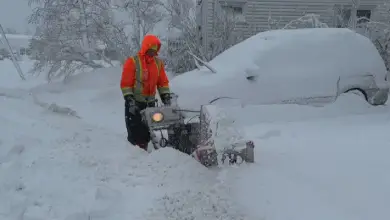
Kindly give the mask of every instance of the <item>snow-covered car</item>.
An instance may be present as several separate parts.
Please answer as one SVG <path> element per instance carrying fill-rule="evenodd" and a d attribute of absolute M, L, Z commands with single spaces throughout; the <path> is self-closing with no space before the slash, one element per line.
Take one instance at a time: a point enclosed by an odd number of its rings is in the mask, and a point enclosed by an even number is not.
<path fill-rule="evenodd" d="M 179 95 L 179 103 L 183 106 L 196 108 L 200 104 L 205 104 L 214 98 L 221 97 L 237 98 L 242 102 L 248 104 L 264 104 L 291 103 L 306 104 L 333 101 L 341 94 L 354 90 L 359 91 L 371 105 L 382 105 L 388 100 L 389 85 L 387 78 L 388 73 L 383 60 L 371 40 L 348 29 L 334 28 L 312 28 L 314 29 L 276 30 L 260 33 L 230 48 L 210 61 L 207 65 L 200 68 L 175 77 L 171 81 L 172 90 Z"/>

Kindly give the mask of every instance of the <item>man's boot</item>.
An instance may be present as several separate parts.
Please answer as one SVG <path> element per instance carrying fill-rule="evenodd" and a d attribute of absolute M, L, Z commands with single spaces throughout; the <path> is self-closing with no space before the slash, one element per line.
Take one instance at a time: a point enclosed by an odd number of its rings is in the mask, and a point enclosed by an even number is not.
<path fill-rule="evenodd" d="M 142 149 L 145 149 L 143 150 L 147 151 L 148 145 L 148 143 L 138 143 L 137 145 Z"/>

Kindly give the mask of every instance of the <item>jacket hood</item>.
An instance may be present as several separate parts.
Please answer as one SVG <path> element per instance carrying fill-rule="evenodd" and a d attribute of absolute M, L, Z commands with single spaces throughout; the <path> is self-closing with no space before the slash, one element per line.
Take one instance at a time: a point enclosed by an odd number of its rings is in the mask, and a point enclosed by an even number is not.
<path fill-rule="evenodd" d="M 141 48 L 139 52 L 141 55 L 145 55 L 147 50 L 156 46 L 157 50 L 158 53 L 161 47 L 161 42 L 157 36 L 153 35 L 146 35 L 143 40 L 141 46 Z"/>

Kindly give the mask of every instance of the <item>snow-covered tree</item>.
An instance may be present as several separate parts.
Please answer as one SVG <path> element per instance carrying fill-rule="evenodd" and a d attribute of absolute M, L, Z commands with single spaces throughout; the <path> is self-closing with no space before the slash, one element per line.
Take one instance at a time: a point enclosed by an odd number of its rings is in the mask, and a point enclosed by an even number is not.
<path fill-rule="evenodd" d="M 200 40 L 201 33 L 198 28 L 195 11 L 196 6 L 193 0 L 161 0 L 160 3 L 166 11 L 168 24 L 167 37 L 168 38 L 167 65 L 173 72 L 180 73 L 188 71 L 196 68 L 195 62 L 191 53 L 205 60 L 205 56 Z"/>
<path fill-rule="evenodd" d="M 228 5 L 221 4 L 221 10 L 216 10 L 214 17 L 214 27 L 210 44 L 211 48 L 208 58 L 211 59 L 218 55 L 227 49 L 236 44 L 244 40 L 245 39 L 245 35 L 244 31 L 238 29 L 241 22 L 244 18 L 242 14 L 235 12 L 235 8 Z M 251 27 L 246 26 L 245 28 L 250 29 Z M 248 32 L 251 30 L 247 30 Z"/>
<path fill-rule="evenodd" d="M 127 13 L 128 19 L 125 23 L 128 29 L 130 29 L 127 34 L 128 34 L 130 39 L 136 48 L 140 48 L 143 37 L 148 33 L 152 33 L 155 28 L 157 24 L 163 20 L 165 15 L 164 12 L 165 12 L 161 5 L 159 0 L 119 0 L 117 4 L 116 3 L 116 8 Z"/>
<path fill-rule="evenodd" d="M 96 49 L 99 44 L 112 47 L 116 49 L 120 52 L 129 48 L 124 42 L 128 42 L 123 32 L 122 27 L 114 23 L 110 8 L 111 8 L 111 0 L 30 0 L 30 5 L 37 5 L 28 21 L 37 25 L 35 36 L 31 43 L 31 48 L 34 52 L 36 60 L 33 71 L 38 72 L 48 70 L 47 76 L 49 80 L 55 77 L 67 77 L 84 67 L 99 68 L 103 65 L 95 61 L 100 55 Z"/>
<path fill-rule="evenodd" d="M 208 61 L 212 59 L 216 56 L 230 47 L 243 40 L 243 33 L 236 30 L 237 24 L 240 20 L 235 16 L 221 10 L 213 15 L 214 19 L 213 31 L 212 35 L 209 39 L 209 47 L 205 48 L 201 39 L 202 35 L 201 28 L 198 24 L 196 18 L 196 3 L 192 0 L 160 0 L 167 11 L 170 19 L 169 32 L 170 32 L 169 49 L 169 63 L 174 73 L 182 73 L 193 69 L 198 66 L 197 59 Z"/>

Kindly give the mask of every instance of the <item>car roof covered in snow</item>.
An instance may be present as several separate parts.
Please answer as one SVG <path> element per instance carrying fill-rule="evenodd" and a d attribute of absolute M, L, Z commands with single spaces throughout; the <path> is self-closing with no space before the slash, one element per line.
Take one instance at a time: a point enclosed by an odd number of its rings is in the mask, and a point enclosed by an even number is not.
<path fill-rule="evenodd" d="M 368 74 L 375 74 L 385 77 L 387 71 L 384 63 L 377 50 L 371 41 L 364 36 L 345 28 L 311 28 L 312 29 L 276 30 L 262 32 L 230 48 L 213 59 L 209 63 L 218 73 L 213 73 L 205 67 L 200 70 L 194 70 L 178 76 L 171 80 L 173 84 L 198 87 L 204 85 L 212 85 L 225 78 L 230 78 L 240 76 L 244 77 L 258 74 L 267 75 L 303 75 L 308 74 L 321 76 L 325 74 L 345 75 Z"/>

